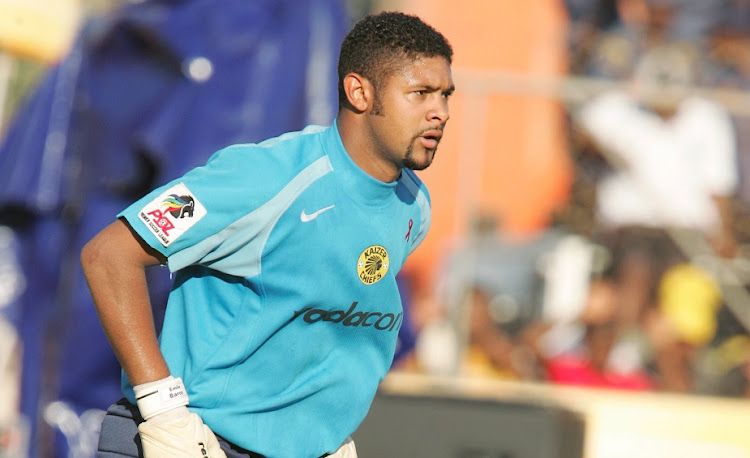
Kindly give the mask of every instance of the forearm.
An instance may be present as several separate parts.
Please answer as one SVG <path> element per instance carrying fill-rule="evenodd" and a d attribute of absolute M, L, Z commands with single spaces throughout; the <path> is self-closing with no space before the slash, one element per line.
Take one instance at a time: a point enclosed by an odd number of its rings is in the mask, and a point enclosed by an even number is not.
<path fill-rule="evenodd" d="M 712 196 L 716 206 L 719 217 L 718 225 L 710 235 L 709 233 L 709 238 L 716 251 L 720 256 L 727 257 L 731 257 L 735 255 L 736 247 L 736 241 L 733 226 L 732 203 L 731 198 L 726 196 Z"/>
<path fill-rule="evenodd" d="M 164 256 L 143 243 L 124 222 L 117 221 L 100 232 L 82 250 L 81 263 L 100 321 L 107 337 L 134 390 L 138 409 L 144 420 L 138 427 L 143 456 L 147 458 L 181 457 L 212 458 L 226 458 L 215 435 L 196 413 L 190 412 L 186 407 L 189 403 L 188 395 L 181 379 L 172 377 L 158 345 L 146 280 L 145 268 L 165 262 Z"/>
<path fill-rule="evenodd" d="M 718 231 L 724 233 L 728 233 L 732 231 L 733 216 L 732 213 L 732 203 L 731 198 L 727 196 L 713 195 L 712 198 L 719 214 L 719 226 Z"/>
<path fill-rule="evenodd" d="M 163 378 L 170 374 L 159 348 L 153 318 L 145 274 L 146 265 L 158 262 L 144 255 L 142 249 L 122 222 L 118 222 L 104 230 L 85 246 L 81 256 L 82 267 L 102 326 L 115 354 L 132 384 L 138 384 Z"/>

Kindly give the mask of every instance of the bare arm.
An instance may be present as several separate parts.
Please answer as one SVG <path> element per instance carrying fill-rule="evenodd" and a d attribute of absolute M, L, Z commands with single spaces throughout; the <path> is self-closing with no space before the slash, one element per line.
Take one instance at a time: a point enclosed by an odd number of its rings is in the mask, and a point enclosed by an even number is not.
<path fill-rule="evenodd" d="M 710 240 L 714 248 L 719 255 L 723 257 L 730 258 L 736 255 L 737 248 L 733 228 L 732 202 L 730 197 L 714 195 L 713 200 L 719 214 L 720 224 L 715 233 L 711 235 Z"/>
<path fill-rule="evenodd" d="M 146 280 L 145 268 L 164 263 L 163 256 L 143 243 L 124 222 L 118 220 L 108 226 L 87 243 L 81 254 L 81 264 L 102 326 L 119 362 L 133 385 L 161 379 L 169 375 L 169 371 L 158 345 Z"/>

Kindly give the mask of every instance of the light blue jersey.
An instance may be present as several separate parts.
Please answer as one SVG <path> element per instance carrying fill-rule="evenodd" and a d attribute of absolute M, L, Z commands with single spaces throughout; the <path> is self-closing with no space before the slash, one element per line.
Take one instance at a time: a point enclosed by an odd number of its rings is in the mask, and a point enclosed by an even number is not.
<path fill-rule="evenodd" d="M 403 315 L 395 277 L 409 255 L 423 239 L 431 222 L 428 191 L 411 170 L 404 170 L 396 183 L 383 183 L 366 174 L 347 155 L 335 124 L 328 128 L 314 126 L 254 145 L 235 145 L 215 153 L 207 164 L 148 194 L 121 214 L 146 242 L 166 256 L 175 280 L 159 342 L 172 374 L 183 378 L 193 409 L 215 433 L 242 447 L 270 457 L 316 457 L 336 450 L 346 437 L 354 432 L 367 413 L 378 386 L 391 364 Z M 125 395 L 134 403 L 131 385 L 124 379 Z"/>

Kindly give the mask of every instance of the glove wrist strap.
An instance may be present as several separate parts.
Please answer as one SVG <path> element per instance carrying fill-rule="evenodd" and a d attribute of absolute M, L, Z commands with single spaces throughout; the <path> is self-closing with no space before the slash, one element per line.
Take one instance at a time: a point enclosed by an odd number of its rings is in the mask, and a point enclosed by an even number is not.
<path fill-rule="evenodd" d="M 136 403 L 142 417 L 147 420 L 159 414 L 181 406 L 187 406 L 189 402 L 187 392 L 181 379 L 169 377 L 149 385 L 146 389 L 140 389 L 136 390 Z"/>

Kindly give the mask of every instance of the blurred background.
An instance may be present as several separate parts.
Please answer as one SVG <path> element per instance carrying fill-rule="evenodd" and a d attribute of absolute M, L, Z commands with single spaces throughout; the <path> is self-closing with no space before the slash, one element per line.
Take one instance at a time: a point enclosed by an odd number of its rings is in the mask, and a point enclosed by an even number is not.
<path fill-rule="evenodd" d="M 745 0 L 261 0 L 0 0 L 0 457 L 89 457 L 95 454 L 99 424 L 107 406 L 120 397 L 120 369 L 101 330 L 78 264 L 79 248 L 123 208 L 150 189 L 204 162 L 212 152 L 230 143 L 257 141 L 310 124 L 327 124 L 336 116 L 336 60 L 341 39 L 356 20 L 371 12 L 394 9 L 416 14 L 447 36 L 454 49 L 451 119 L 434 165 L 419 174 L 432 193 L 433 220 L 429 235 L 398 276 L 406 315 L 394 363 L 365 422 L 354 436 L 362 457 L 749 457 L 750 382 L 750 3 Z M 158 326 L 169 288 L 168 273 L 155 268 L 149 279 Z"/>

